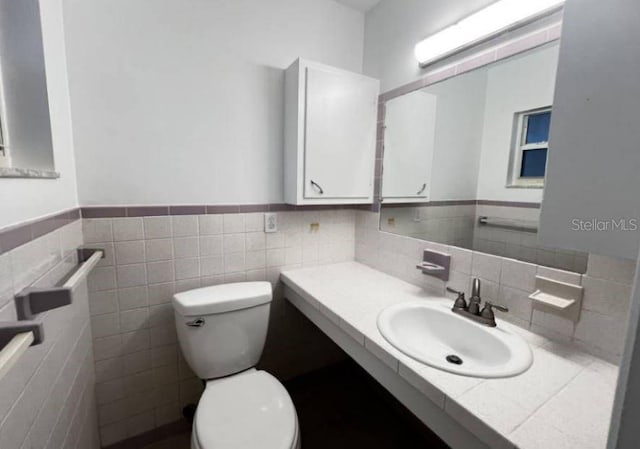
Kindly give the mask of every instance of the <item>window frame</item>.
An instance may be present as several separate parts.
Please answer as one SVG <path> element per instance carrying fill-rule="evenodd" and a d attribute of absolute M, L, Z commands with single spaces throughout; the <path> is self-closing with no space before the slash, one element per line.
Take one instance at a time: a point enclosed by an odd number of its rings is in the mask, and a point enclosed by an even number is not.
<path fill-rule="evenodd" d="M 514 128 L 512 149 L 511 154 L 511 165 L 507 187 L 526 188 L 544 188 L 545 176 L 539 177 L 521 177 L 523 157 L 524 152 L 528 150 L 547 149 L 547 158 L 549 151 L 549 141 L 526 144 L 526 139 L 528 128 L 528 117 L 547 112 L 552 112 L 552 105 L 521 111 L 516 113 L 514 119 L 515 124 Z"/>

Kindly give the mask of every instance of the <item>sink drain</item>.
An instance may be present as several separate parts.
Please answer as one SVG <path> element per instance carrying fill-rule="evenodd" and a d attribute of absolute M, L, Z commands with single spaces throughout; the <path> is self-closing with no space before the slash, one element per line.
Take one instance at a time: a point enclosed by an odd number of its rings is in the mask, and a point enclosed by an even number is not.
<path fill-rule="evenodd" d="M 448 355 L 446 358 L 447 362 L 457 365 L 461 365 L 463 364 L 463 360 L 459 357 L 455 355 Z"/>

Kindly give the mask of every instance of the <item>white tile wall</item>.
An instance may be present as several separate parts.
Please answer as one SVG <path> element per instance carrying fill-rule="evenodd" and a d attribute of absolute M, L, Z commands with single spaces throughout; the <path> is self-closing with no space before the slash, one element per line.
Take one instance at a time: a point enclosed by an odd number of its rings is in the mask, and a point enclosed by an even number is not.
<path fill-rule="evenodd" d="M 634 263 L 592 255 L 586 275 L 580 275 L 463 249 L 380 232 L 377 214 L 360 211 L 337 210 L 305 212 L 283 212 L 279 214 L 279 232 L 270 235 L 263 232 L 263 215 L 259 213 L 218 215 L 102 219 L 85 219 L 82 223 L 86 242 L 106 249 L 108 255 L 93 272 L 89 282 L 89 303 L 95 360 L 96 396 L 102 442 L 107 445 L 179 419 L 182 406 L 198 401 L 202 387 L 181 357 L 176 337 L 170 300 L 175 292 L 219 283 L 249 280 L 268 280 L 275 284 L 275 297 L 272 307 L 269 339 L 265 353 L 266 365 L 273 371 L 281 370 L 284 377 L 306 370 L 324 356 L 326 360 L 337 357 L 326 344 L 326 340 L 282 300 L 277 282 L 282 269 L 355 259 L 439 294 L 444 294 L 445 283 L 421 274 L 414 268 L 425 247 L 452 253 L 452 272 L 448 286 L 469 290 L 471 278 L 478 275 L 483 281 L 483 297 L 507 304 L 512 311 L 504 317 L 526 328 L 565 341 L 571 341 L 585 349 L 608 359 L 618 359 L 622 347 L 623 325 L 629 301 Z M 55 243 L 64 236 L 80 235 L 79 231 L 60 230 L 0 257 L 0 299 L 28 284 L 30 276 L 10 274 L 30 270 L 33 279 L 60 263 L 62 243 Z M 580 322 L 574 323 L 533 309 L 529 298 L 535 274 L 584 285 L 585 297 Z M 95 434 L 78 424 L 84 447 L 91 447 Z M 92 394 L 78 392 L 88 412 L 84 416 L 91 420 Z M 32 429 L 23 434 L 23 447 L 40 436 L 43 431 Z M 313 357 L 303 358 L 311 342 L 314 347 Z M 311 231 L 310 223 L 320 223 L 319 231 Z M 0 406 L 0 417 L 11 413 Z M 75 247 L 81 243 L 81 239 L 66 246 Z"/>
<path fill-rule="evenodd" d="M 356 215 L 356 260 L 420 286 L 435 294 L 444 295 L 446 285 L 469 292 L 472 277 L 479 277 L 482 282 L 482 297 L 507 305 L 511 311 L 500 317 L 540 334 L 566 342 L 570 342 L 595 355 L 615 362 L 619 361 L 622 352 L 635 265 L 635 261 L 630 261 L 594 255 L 589 255 L 587 271 L 583 275 L 478 252 L 378 231 L 378 214 L 359 210 Z M 584 286 L 584 299 L 579 321 L 575 323 L 560 317 L 536 310 L 528 296 L 533 290 L 536 275 Z M 417 261 L 421 260 L 422 251 L 427 248 L 447 252 L 452 255 L 450 280 L 446 283 L 432 277 L 421 274 L 415 267 Z"/>
<path fill-rule="evenodd" d="M 277 284 L 281 269 L 353 260 L 355 247 L 355 212 L 348 210 L 278 213 L 279 232 L 270 234 L 263 233 L 264 219 L 261 213 L 165 217 L 84 219 L 83 225 L 87 240 L 97 247 L 115 248 L 115 257 L 106 259 L 90 277 L 91 324 L 93 328 L 100 430 L 104 444 L 110 444 L 179 419 L 182 407 L 190 403 L 197 403 L 203 385 L 192 373 L 180 354 L 170 300 L 174 292 L 226 282 L 269 280 L 277 287 L 272 305 L 269 339 L 263 360 L 269 370 L 284 377 L 307 370 L 313 365 L 339 357 L 319 331 L 305 323 L 295 309 L 288 307 L 280 296 Z M 310 223 L 320 223 L 320 230 L 311 232 Z M 315 347 L 309 356 L 308 347 Z"/>
<path fill-rule="evenodd" d="M 100 448 L 94 388 L 95 380 L 87 288 L 85 284 L 75 291 L 73 304 L 42 314 L 45 338 L 43 344 L 29 348 L 0 382 L 0 447 L 4 449 L 57 449 L 61 448 L 96 449 Z M 0 256 L 0 321 L 16 319 L 12 295 L 28 285 L 52 286 L 76 264 L 75 249 L 83 243 L 81 222 L 79 220 Z M 96 228 L 93 235 L 108 236 L 111 231 Z"/>

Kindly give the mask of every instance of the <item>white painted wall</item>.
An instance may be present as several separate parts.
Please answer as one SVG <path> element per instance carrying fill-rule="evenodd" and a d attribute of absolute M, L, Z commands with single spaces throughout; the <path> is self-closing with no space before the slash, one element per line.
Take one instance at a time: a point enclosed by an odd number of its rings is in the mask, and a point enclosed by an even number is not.
<path fill-rule="evenodd" d="M 44 46 L 45 65 L 47 72 L 48 97 L 50 110 L 55 169 L 61 173 L 61 178 L 56 180 L 16 179 L 0 179 L 0 228 L 77 206 L 76 181 L 67 74 L 62 11 L 62 0 L 48 0 L 41 2 L 40 8 Z"/>
<path fill-rule="evenodd" d="M 334 0 L 343 4 L 353 8 L 357 10 L 365 12 L 375 7 L 382 0 Z"/>
<path fill-rule="evenodd" d="M 384 92 L 417 79 L 426 72 L 420 69 L 413 53 L 415 45 L 421 40 L 495 1 L 491 0 L 383 0 L 379 5 L 367 13 L 365 33 L 364 73 L 368 75 L 380 79 L 382 92 Z"/>
<path fill-rule="evenodd" d="M 554 45 L 550 47 L 531 51 L 504 62 L 493 65 L 488 70 L 484 128 L 482 134 L 482 152 L 478 180 L 477 198 L 481 199 L 510 201 L 541 202 L 543 189 L 506 188 L 512 142 L 515 113 L 541 107 L 552 105 L 558 58 L 558 46 Z"/>
<path fill-rule="evenodd" d="M 284 70 L 299 56 L 353 71 L 361 71 L 364 33 L 364 14 L 330 0 L 194 0 L 187 2 L 176 0 L 65 0 L 66 45 L 68 49 L 80 202 L 84 205 L 107 204 L 254 203 L 281 202 L 283 198 L 283 128 Z"/>

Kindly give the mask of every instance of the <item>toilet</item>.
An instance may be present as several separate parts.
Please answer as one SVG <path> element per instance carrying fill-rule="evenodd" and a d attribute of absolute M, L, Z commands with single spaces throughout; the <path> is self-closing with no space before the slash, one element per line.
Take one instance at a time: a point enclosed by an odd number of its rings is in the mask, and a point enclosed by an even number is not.
<path fill-rule="evenodd" d="M 207 384 L 200 399 L 193 422 L 191 449 L 300 449 L 300 438 L 297 415 L 292 400 L 283 386 L 272 374 L 254 368 L 261 356 L 266 340 L 272 294 L 271 284 L 267 282 L 244 282 L 207 287 L 179 293 L 173 296 L 173 302 L 178 338 L 183 355 L 194 373 Z"/>

